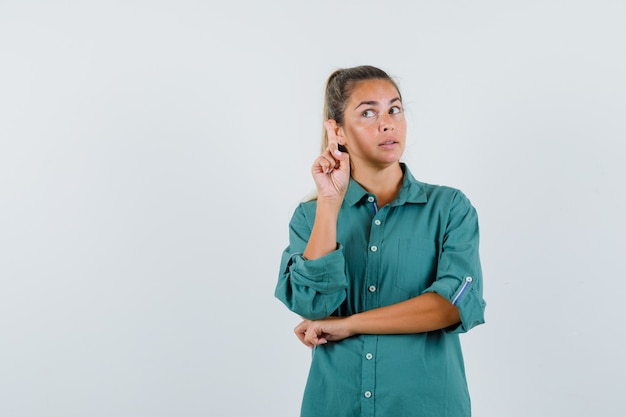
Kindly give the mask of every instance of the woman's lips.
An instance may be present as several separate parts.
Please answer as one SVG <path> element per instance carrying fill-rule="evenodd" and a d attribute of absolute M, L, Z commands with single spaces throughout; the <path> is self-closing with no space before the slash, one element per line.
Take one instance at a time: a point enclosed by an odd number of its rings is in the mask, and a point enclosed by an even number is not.
<path fill-rule="evenodd" d="M 386 148 L 391 147 L 393 147 L 398 144 L 398 141 L 394 140 L 390 140 L 383 142 L 378 145 L 380 147 Z"/>

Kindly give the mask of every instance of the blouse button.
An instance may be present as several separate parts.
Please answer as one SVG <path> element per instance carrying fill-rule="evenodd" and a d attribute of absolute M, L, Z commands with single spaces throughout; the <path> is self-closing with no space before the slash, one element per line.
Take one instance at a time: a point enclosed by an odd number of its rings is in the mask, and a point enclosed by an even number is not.
<path fill-rule="evenodd" d="M 373 196 L 370 196 L 367 198 L 368 202 L 374 202 L 374 200 L 375 200 Z"/>
<path fill-rule="evenodd" d="M 374 356 L 370 353 L 368 353 L 367 352 L 366 357 L 367 360 L 371 360 L 373 357 Z"/>
<path fill-rule="evenodd" d="M 377 218 L 374 222 L 374 224 L 378 226 L 379 225 L 381 224 L 381 221 L 378 219 Z"/>
<path fill-rule="evenodd" d="M 375 246 L 371 246 L 370 249 L 372 252 L 376 252 L 378 250 L 377 246 L 373 245 Z"/>
<path fill-rule="evenodd" d="M 372 285 L 368 287 L 369 292 L 373 292 L 372 293 L 376 291 L 376 286 Z"/>
<path fill-rule="evenodd" d="M 371 391 L 365 391 L 364 395 L 366 399 L 367 398 L 370 398 L 372 395 Z"/>

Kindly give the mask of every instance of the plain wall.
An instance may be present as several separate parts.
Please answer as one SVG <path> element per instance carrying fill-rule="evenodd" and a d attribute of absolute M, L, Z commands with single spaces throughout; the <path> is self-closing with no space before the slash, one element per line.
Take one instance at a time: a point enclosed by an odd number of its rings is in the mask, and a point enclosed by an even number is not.
<path fill-rule="evenodd" d="M 297 415 L 311 353 L 291 333 L 299 319 L 273 297 L 281 252 L 287 243 L 287 224 L 296 205 L 315 188 L 308 170 L 319 149 L 323 84 L 335 68 L 364 64 L 378 65 L 396 78 L 404 96 L 409 131 L 405 160 L 419 180 L 462 188 L 479 211 L 487 323 L 462 336 L 474 416 L 625 416 L 626 366 L 622 333 L 626 276 L 623 260 L 626 204 L 623 142 L 626 137 L 626 6 L 620 1 L 417 1 L 413 2 L 347 1 L 93 1 L 0 1 L 0 416 L 76 417 Z"/>

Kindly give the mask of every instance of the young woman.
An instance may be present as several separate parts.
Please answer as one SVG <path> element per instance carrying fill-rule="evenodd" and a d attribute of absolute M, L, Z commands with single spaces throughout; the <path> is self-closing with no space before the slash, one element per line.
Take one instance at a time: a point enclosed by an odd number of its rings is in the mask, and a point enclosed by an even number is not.
<path fill-rule="evenodd" d="M 303 344 L 313 348 L 312 362 L 302 404 L 301 416 L 457 417 L 470 416 L 470 402 L 458 334 L 484 322 L 485 303 L 482 297 L 482 276 L 479 257 L 479 235 L 476 211 L 462 192 L 454 188 L 426 184 L 415 180 L 407 166 L 400 162 L 405 146 L 406 128 L 401 95 L 395 82 L 382 70 L 369 66 L 336 70 L 328 79 L 325 96 L 325 130 L 321 155 L 313 162 L 312 173 L 317 189 L 317 198 L 299 205 L 290 222 L 289 245 L 283 253 L 275 295 L 291 310 L 304 318 L 294 331 Z"/>

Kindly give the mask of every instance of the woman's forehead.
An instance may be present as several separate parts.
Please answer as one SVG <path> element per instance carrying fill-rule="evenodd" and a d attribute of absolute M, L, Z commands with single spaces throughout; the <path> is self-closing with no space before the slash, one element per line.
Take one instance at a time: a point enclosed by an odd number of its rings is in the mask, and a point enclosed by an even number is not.
<path fill-rule="evenodd" d="M 353 88 L 348 101 L 353 103 L 366 102 L 375 102 L 386 103 L 396 99 L 401 99 L 400 95 L 394 84 L 391 81 L 382 79 L 373 79 L 369 80 L 358 81 Z"/>

